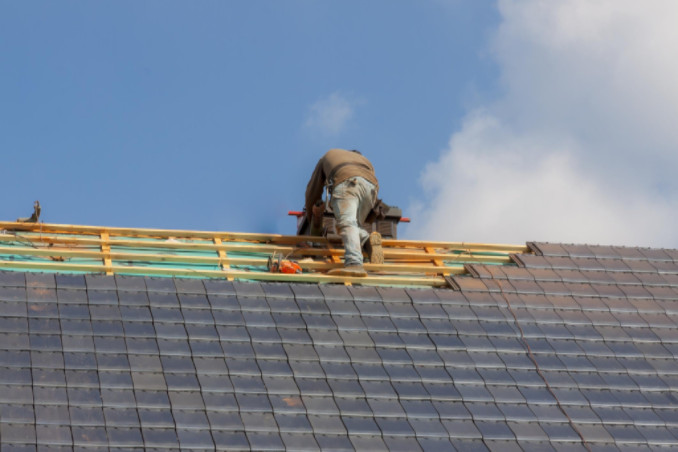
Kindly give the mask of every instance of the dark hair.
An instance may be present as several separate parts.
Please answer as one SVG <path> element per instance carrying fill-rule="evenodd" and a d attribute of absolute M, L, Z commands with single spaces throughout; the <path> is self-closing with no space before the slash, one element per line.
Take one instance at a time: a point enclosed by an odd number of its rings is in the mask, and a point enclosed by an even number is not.
<path fill-rule="evenodd" d="M 360 151 L 354 149 L 350 151 L 356 153 L 358 153 L 356 154 L 362 155 Z"/>

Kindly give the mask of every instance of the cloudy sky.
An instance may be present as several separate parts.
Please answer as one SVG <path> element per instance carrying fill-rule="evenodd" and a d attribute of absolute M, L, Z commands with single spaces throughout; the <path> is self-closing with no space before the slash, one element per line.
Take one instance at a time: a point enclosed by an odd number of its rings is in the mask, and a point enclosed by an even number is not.
<path fill-rule="evenodd" d="M 429 196 L 424 196 L 420 216 L 426 217 L 416 235 L 443 238 L 450 230 L 470 240 L 520 242 L 532 238 L 538 240 L 675 247 L 678 243 L 678 186 L 675 175 L 678 168 L 678 84 L 678 65 L 670 55 L 678 49 L 678 30 L 672 23 L 678 16 L 678 3 L 671 1 L 597 0 L 543 1 L 499 1 L 498 9 L 501 19 L 487 45 L 498 66 L 500 91 L 496 97 L 474 106 L 464 115 L 463 124 L 453 132 L 441 158 L 428 164 L 421 178 Z"/>
<path fill-rule="evenodd" d="M 485 1 L 458 0 L 224 1 L 0 2 L 0 150 L 3 160 L 2 221 L 28 215 L 35 198 L 42 202 L 44 222 L 258 232 L 294 233 L 295 223 L 286 211 L 301 209 L 306 182 L 318 158 L 330 147 L 358 148 L 375 163 L 384 201 L 401 207 L 414 221 L 401 232 L 408 238 L 474 242 L 523 243 L 527 240 L 677 247 L 678 89 L 678 26 L 678 2 L 671 0 L 513 0 Z"/>

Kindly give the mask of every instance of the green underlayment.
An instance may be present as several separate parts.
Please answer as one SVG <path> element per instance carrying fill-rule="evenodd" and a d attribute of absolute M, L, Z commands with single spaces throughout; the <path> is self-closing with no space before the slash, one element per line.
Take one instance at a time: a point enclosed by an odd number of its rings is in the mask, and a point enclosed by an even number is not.
<path fill-rule="evenodd" d="M 66 257 L 62 260 L 55 260 L 48 257 L 23 254 L 19 248 L 29 247 L 42 250 L 51 249 L 45 244 L 37 244 L 21 238 L 39 237 L 41 233 L 31 232 L 9 232 L 16 236 L 16 240 L 0 242 L 0 247 L 17 247 L 17 253 L 0 252 L 0 270 L 28 272 L 81 274 L 94 273 L 102 273 L 105 271 L 101 258 Z M 138 260 L 112 260 L 112 265 L 117 267 L 115 273 L 141 276 L 199 278 L 220 277 L 216 275 L 204 275 L 204 271 L 221 272 L 219 264 L 208 264 L 184 262 L 150 262 Z M 218 254 L 213 250 L 196 250 L 158 247 L 157 244 L 170 242 L 174 244 L 181 243 L 215 245 L 211 240 L 191 239 L 170 239 L 136 238 L 124 237 L 124 240 L 139 242 L 137 247 L 111 245 L 110 251 L 131 254 L 149 254 L 215 258 Z M 229 249 L 227 253 L 229 258 L 244 258 L 261 260 L 261 265 L 230 265 L 232 270 L 260 273 L 268 273 L 267 262 L 271 251 L 253 252 L 241 252 Z M 84 265 L 100 267 L 95 271 L 68 270 L 68 265 Z M 70 249 L 81 251 L 101 252 L 101 247 L 93 245 L 87 246 L 79 245 Z M 245 246 L 249 248 L 260 246 L 265 247 L 270 245 L 247 242 L 240 243 L 228 241 L 230 247 Z M 447 267 L 462 268 L 464 264 L 478 262 L 470 258 L 466 261 L 444 262 Z M 60 237 L 91 239 L 93 235 L 64 234 L 52 233 L 48 235 Z M 28 263 L 51 263 L 51 268 L 26 268 L 22 265 Z M 478 256 L 492 256 L 505 257 L 507 253 L 493 252 L 473 252 Z M 197 272 L 195 276 L 188 274 L 174 275 L 176 270 Z M 450 255 L 458 259 L 465 251 L 450 251 Z M 136 271 L 128 273 L 119 267 L 135 266 Z M 59 245 L 54 251 L 54 256 L 59 256 L 59 248 L 64 249 L 64 245 Z M 156 244 L 152 247 L 144 246 L 144 242 Z M 149 268 L 149 273 L 139 272 L 143 268 Z M 489 265 L 515 265 L 513 264 L 493 264 L 484 262 Z M 248 278 L 237 277 L 238 280 L 248 280 Z M 164 268 L 168 273 L 157 272 Z M 399 275 L 390 275 L 391 278 L 399 278 Z M 410 273 L 402 278 L 412 277 Z M 12 262 L 18 263 L 13 267 Z M 60 263 L 67 264 L 60 267 Z"/>

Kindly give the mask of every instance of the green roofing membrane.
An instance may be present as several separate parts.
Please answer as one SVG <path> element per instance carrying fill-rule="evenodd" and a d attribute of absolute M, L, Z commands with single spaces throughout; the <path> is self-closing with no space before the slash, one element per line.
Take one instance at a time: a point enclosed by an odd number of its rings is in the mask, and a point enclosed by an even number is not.
<path fill-rule="evenodd" d="M 160 230 L 139 230 L 60 225 L 27 225 L 13 230 L 0 232 L 0 270 L 78 274 L 103 273 L 191 278 L 225 278 L 243 280 L 273 280 L 288 281 L 292 275 L 300 282 L 349 282 L 327 274 L 327 270 L 342 265 L 335 242 L 307 242 L 314 246 L 300 247 L 298 237 Z M 401 245 L 396 241 L 384 247 L 387 260 L 382 267 L 368 267 L 369 280 L 361 279 L 359 284 L 417 286 L 441 286 L 446 284 L 442 275 L 464 273 L 464 264 L 475 263 L 507 265 L 509 253 L 490 250 L 478 251 L 454 247 L 450 244 L 414 245 L 410 242 Z M 267 261 L 271 255 L 308 260 L 301 275 L 270 274 Z"/>

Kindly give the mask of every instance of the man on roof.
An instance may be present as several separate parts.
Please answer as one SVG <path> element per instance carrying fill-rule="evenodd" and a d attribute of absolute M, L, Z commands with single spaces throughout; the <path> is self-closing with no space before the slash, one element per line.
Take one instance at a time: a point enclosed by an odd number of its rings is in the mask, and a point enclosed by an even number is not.
<path fill-rule="evenodd" d="M 362 277 L 368 275 L 364 269 L 362 247 L 365 246 L 372 263 L 383 263 L 383 252 L 381 248 L 381 236 L 376 232 L 369 234 L 363 227 L 365 220 L 377 201 L 378 183 L 372 164 L 358 150 L 331 149 L 319 160 L 307 186 L 305 200 L 305 206 L 307 218 L 311 225 L 311 235 L 322 235 L 322 224 L 325 208 L 322 198 L 324 187 L 327 186 L 330 197 L 329 203 L 336 221 L 336 229 L 342 239 L 345 251 L 344 268 L 330 270 L 327 274 L 334 275 Z"/>

